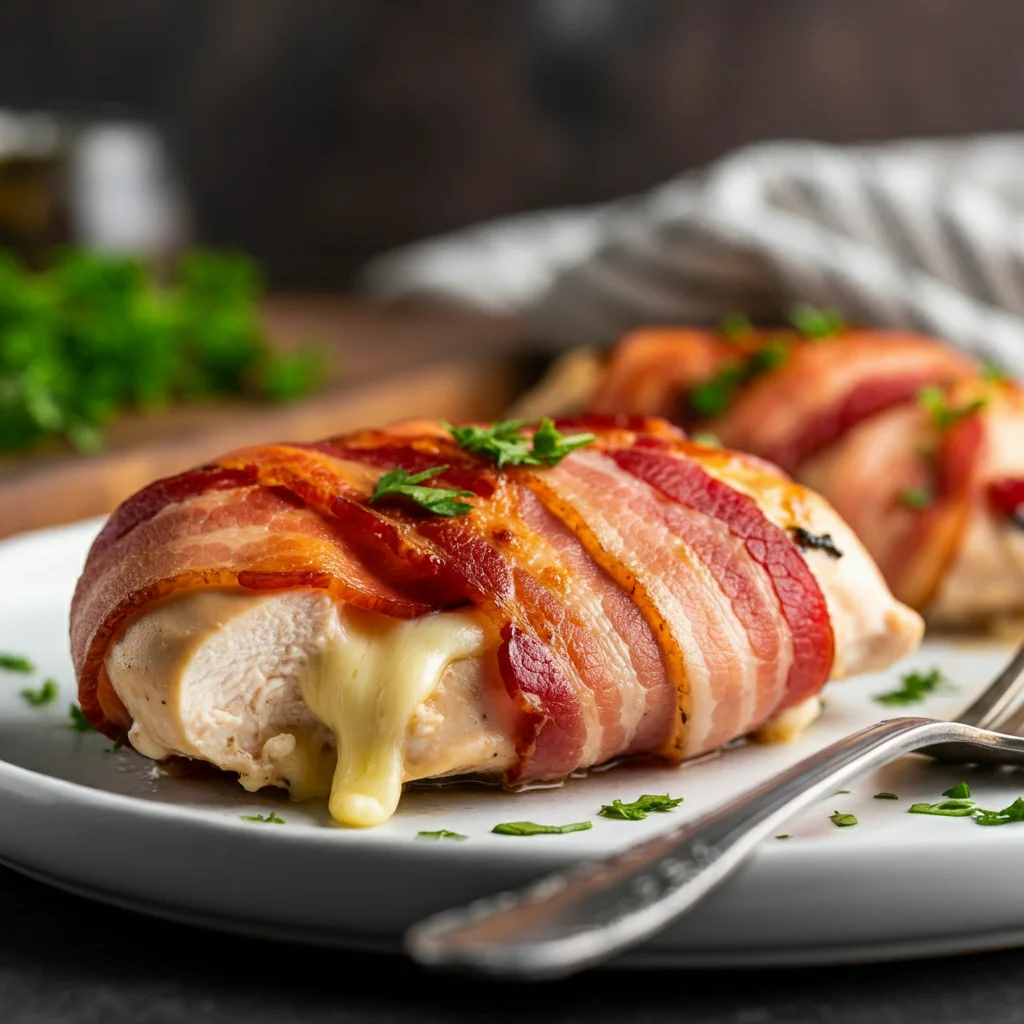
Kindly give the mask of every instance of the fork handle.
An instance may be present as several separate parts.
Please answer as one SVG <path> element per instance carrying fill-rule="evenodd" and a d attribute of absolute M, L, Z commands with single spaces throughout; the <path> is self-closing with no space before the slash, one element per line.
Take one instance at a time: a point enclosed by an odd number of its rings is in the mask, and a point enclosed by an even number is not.
<path fill-rule="evenodd" d="M 406 935 L 406 949 L 420 962 L 524 979 L 562 976 L 598 963 L 652 936 L 726 880 L 762 840 L 800 809 L 834 793 L 836 786 L 898 755 L 936 743 L 966 741 L 986 745 L 989 734 L 967 725 L 919 718 L 900 718 L 877 723 L 820 751 L 713 812 L 610 857 L 590 861 L 546 876 L 524 888 L 481 899 L 463 908 L 443 912 L 414 925 Z"/>

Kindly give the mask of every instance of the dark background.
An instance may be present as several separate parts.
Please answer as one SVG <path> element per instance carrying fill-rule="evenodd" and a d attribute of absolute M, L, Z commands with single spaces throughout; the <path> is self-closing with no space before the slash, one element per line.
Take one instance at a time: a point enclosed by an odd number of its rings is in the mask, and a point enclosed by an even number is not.
<path fill-rule="evenodd" d="M 153 120 L 165 134 L 191 199 L 198 236 L 213 244 L 246 247 L 267 263 L 278 286 L 344 287 L 363 260 L 383 249 L 484 218 L 537 207 L 598 201 L 638 190 L 752 140 L 798 136 L 839 141 L 1024 128 L 1024 5 L 1017 0 L 94 0 L 1 0 L 0 5 L 0 107 L 60 109 L 94 116 L 127 115 Z"/>

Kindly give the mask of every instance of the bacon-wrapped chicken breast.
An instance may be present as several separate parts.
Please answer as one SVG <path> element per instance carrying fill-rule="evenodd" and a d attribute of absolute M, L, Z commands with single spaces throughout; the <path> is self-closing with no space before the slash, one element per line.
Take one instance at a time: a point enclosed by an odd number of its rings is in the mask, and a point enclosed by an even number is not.
<path fill-rule="evenodd" d="M 237 451 L 208 466 L 153 484 L 124 503 L 111 517 L 91 550 L 73 601 L 71 635 L 83 712 L 105 734 L 125 734 L 143 755 L 195 757 L 236 773 L 245 787 L 284 786 L 297 798 L 329 794 L 332 816 L 347 825 L 373 826 L 394 813 L 404 781 L 469 773 L 490 775 L 509 785 L 564 778 L 576 770 L 628 755 L 650 755 L 674 762 L 706 752 L 787 716 L 807 719 L 806 706 L 829 678 L 883 667 L 913 649 L 922 634 L 921 618 L 894 599 L 853 533 L 824 501 L 759 459 L 693 443 L 662 420 L 602 418 L 523 431 L 511 424 L 450 428 L 427 422 L 333 438 L 318 444 L 266 445 Z"/>
<path fill-rule="evenodd" d="M 962 624 L 1024 609 L 1024 393 L 968 356 L 924 337 L 898 332 L 837 328 L 814 338 L 796 331 L 760 331 L 747 327 L 729 334 L 685 328 L 658 328 L 636 331 L 620 342 L 586 403 L 592 411 L 663 415 L 696 431 L 710 431 L 724 444 L 767 458 L 828 499 L 864 542 L 898 598 L 937 621 Z"/>

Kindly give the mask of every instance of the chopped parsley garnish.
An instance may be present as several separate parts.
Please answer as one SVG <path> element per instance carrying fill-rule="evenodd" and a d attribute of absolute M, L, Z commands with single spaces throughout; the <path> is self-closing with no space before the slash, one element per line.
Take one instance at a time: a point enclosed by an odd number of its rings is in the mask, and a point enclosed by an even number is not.
<path fill-rule="evenodd" d="M 41 707 L 52 703 L 58 695 L 59 689 L 58 684 L 52 679 L 46 679 L 38 689 L 26 688 L 20 691 L 21 697 L 29 704 L 36 707 Z"/>
<path fill-rule="evenodd" d="M 838 827 L 850 827 L 858 824 L 858 820 L 855 815 L 848 813 L 842 813 L 837 810 L 830 816 L 830 820 Z"/>
<path fill-rule="evenodd" d="M 957 800 L 951 799 L 932 804 L 926 803 L 914 803 L 908 808 L 908 813 L 953 817 L 964 817 L 972 815 L 975 809 L 973 800 Z"/>
<path fill-rule="evenodd" d="M 472 491 L 426 486 L 420 486 L 423 482 L 439 475 L 449 468 L 446 464 L 410 475 L 407 471 L 400 469 L 387 473 L 381 477 L 373 494 L 370 499 L 370 503 L 389 497 L 406 497 L 425 510 L 437 515 L 448 517 L 462 515 L 472 510 L 472 505 L 455 500 L 460 497 L 473 496 Z"/>
<path fill-rule="evenodd" d="M 127 736 L 124 732 L 117 736 L 113 742 L 110 752 L 115 752 L 123 748 L 127 740 Z"/>
<path fill-rule="evenodd" d="M 843 789 L 845 790 L 840 790 L 833 794 L 834 795 L 847 795 L 851 793 L 851 791 L 849 790 Z"/>
<path fill-rule="evenodd" d="M 788 320 L 796 329 L 809 338 L 817 340 L 833 337 L 845 328 L 845 322 L 841 313 L 831 308 L 818 308 L 805 303 L 797 303 L 790 308 L 788 315 Z"/>
<path fill-rule="evenodd" d="M 471 452 L 491 457 L 499 469 L 508 465 L 553 466 L 576 450 L 595 442 L 595 434 L 587 432 L 567 436 L 561 433 L 549 417 L 540 421 L 531 439 L 519 432 L 524 424 L 519 420 L 500 421 L 488 427 L 472 425 L 460 427 L 445 425 L 461 448 Z"/>
<path fill-rule="evenodd" d="M 593 824 L 589 821 L 584 821 L 557 826 L 553 825 L 543 825 L 525 821 L 519 822 L 510 822 L 498 824 L 492 829 L 492 833 L 515 836 L 531 836 L 545 834 L 563 834 L 591 829 Z"/>
<path fill-rule="evenodd" d="M 881 792 L 874 794 L 874 799 L 889 800 L 897 800 L 900 798 L 895 793 L 887 792 Z"/>
<path fill-rule="evenodd" d="M 779 368 L 788 360 L 790 353 L 790 347 L 785 340 L 777 338 L 768 341 L 751 355 L 747 363 L 747 375 L 751 376 Z"/>
<path fill-rule="evenodd" d="M 35 666 L 27 657 L 6 653 L 0 653 L 0 669 L 11 672 L 23 674 L 29 674 L 35 671 Z"/>
<path fill-rule="evenodd" d="M 718 333 L 730 341 L 738 341 L 753 333 L 754 327 L 749 317 L 740 312 L 730 312 L 723 316 L 718 324 Z"/>
<path fill-rule="evenodd" d="M 545 417 L 533 436 L 530 457 L 537 462 L 528 461 L 524 464 L 532 465 L 539 464 L 550 466 L 555 465 L 575 450 L 593 443 L 597 438 L 591 433 L 583 433 L 567 436 L 558 431 L 551 419 Z"/>
<path fill-rule="evenodd" d="M 778 840 L 784 840 L 792 838 L 790 834 L 781 834 L 774 837 Z"/>
<path fill-rule="evenodd" d="M 688 403 L 691 412 L 700 418 L 713 418 L 725 413 L 735 400 L 739 388 L 746 376 L 746 365 L 740 361 L 725 365 L 712 377 L 692 388 L 688 395 Z"/>
<path fill-rule="evenodd" d="M 468 839 L 468 836 L 446 829 L 442 829 L 435 831 L 419 831 L 416 838 L 431 840 L 439 840 L 446 839 L 459 841 Z"/>
<path fill-rule="evenodd" d="M 830 533 L 815 535 L 804 528 L 798 526 L 792 528 L 795 543 L 803 550 L 812 549 L 822 550 L 834 559 L 842 558 L 843 554 L 835 545 Z"/>
<path fill-rule="evenodd" d="M 892 706 L 903 706 L 922 701 L 941 686 L 948 684 L 949 680 L 936 667 L 925 673 L 914 671 L 909 672 L 901 676 L 901 687 L 896 690 L 874 695 L 873 699 L 880 703 Z"/>
<path fill-rule="evenodd" d="M 78 705 L 72 704 L 69 707 L 69 726 L 75 731 L 79 733 L 88 733 L 94 731 L 94 727 L 81 710 Z"/>
<path fill-rule="evenodd" d="M 934 496 L 928 488 L 922 487 L 903 489 L 899 494 L 899 501 L 905 507 L 914 510 L 921 510 L 930 507 L 934 502 Z"/>
<path fill-rule="evenodd" d="M 244 821 L 262 823 L 285 824 L 285 820 L 276 815 L 276 812 L 272 811 L 266 816 L 260 814 L 250 815 L 243 815 L 239 818 Z"/>
<path fill-rule="evenodd" d="M 969 785 L 965 782 L 960 782 L 943 792 L 943 796 L 955 800 L 967 800 L 971 798 L 971 793 Z"/>
<path fill-rule="evenodd" d="M 944 391 L 937 387 L 925 387 L 918 392 L 917 399 L 920 406 L 927 412 L 932 423 L 938 430 L 943 431 L 985 408 L 988 403 L 987 398 L 981 397 L 959 405 L 950 405 Z"/>
<path fill-rule="evenodd" d="M 978 808 L 975 813 L 974 820 L 976 824 L 984 826 L 997 826 L 1024 821 L 1024 798 L 1018 797 L 1012 804 L 1000 811 L 986 810 Z"/>
<path fill-rule="evenodd" d="M 625 803 L 619 799 L 614 800 L 611 805 L 602 805 L 598 815 L 608 818 L 624 820 L 644 820 L 651 812 L 660 813 L 668 812 L 683 802 L 683 798 L 672 798 L 667 794 L 661 795 L 643 794 L 633 802 Z"/>
<path fill-rule="evenodd" d="M 994 362 L 986 362 L 982 368 L 982 379 L 989 382 L 996 383 L 1006 382 L 1009 378 L 1009 373 L 1005 368 Z"/>

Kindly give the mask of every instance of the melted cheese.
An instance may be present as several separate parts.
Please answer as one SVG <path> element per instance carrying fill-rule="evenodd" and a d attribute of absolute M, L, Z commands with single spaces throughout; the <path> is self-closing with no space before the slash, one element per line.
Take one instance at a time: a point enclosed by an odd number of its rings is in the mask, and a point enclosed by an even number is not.
<path fill-rule="evenodd" d="M 435 692 L 446 669 L 457 660 L 482 657 L 487 648 L 488 633 L 478 612 L 438 613 L 412 620 L 399 620 L 347 609 L 338 619 L 338 631 L 325 640 L 298 678 L 305 704 L 335 734 L 338 754 L 330 796 L 330 814 L 342 824 L 364 827 L 380 824 L 391 817 L 398 805 L 403 780 L 406 733 L 419 708 Z"/>

